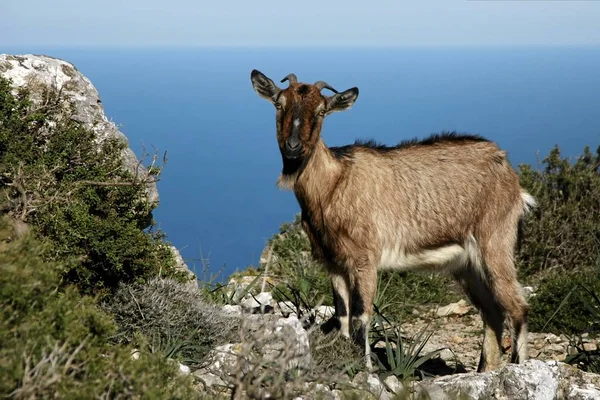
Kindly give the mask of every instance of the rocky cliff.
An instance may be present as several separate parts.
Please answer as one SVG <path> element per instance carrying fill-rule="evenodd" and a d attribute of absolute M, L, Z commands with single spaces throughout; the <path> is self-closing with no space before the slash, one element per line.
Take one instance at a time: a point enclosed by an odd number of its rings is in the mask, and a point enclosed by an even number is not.
<path fill-rule="evenodd" d="M 32 88 L 44 85 L 55 88 L 72 99 L 75 106 L 75 119 L 94 131 L 100 141 L 106 138 L 115 137 L 128 142 L 127 138 L 105 114 L 98 92 L 89 79 L 79 72 L 75 66 L 63 60 L 43 55 L 16 55 L 0 54 L 0 75 L 11 80 L 15 89 L 27 85 Z M 146 176 L 147 172 L 130 148 L 126 147 L 123 155 L 126 167 L 137 176 Z M 159 197 L 155 183 L 149 183 L 147 191 L 149 201 L 158 203 Z M 36 94 L 34 89 L 33 94 L 35 99 Z"/>
<path fill-rule="evenodd" d="M 128 139 L 106 115 L 98 92 L 90 80 L 77 70 L 73 64 L 60 59 L 44 55 L 36 55 L 30 54 L 18 55 L 0 54 L 0 76 L 10 79 L 15 90 L 26 85 L 31 90 L 32 98 L 40 100 L 41 89 L 45 86 L 54 88 L 64 95 L 71 99 L 75 108 L 73 118 L 87 128 L 93 130 L 97 136 L 96 140 L 100 141 L 110 138 L 117 138 L 129 144 Z M 148 172 L 128 145 L 123 151 L 124 166 L 137 177 L 142 178 L 148 176 Z M 149 202 L 158 203 L 159 197 L 156 185 L 153 181 L 148 181 L 146 191 Z M 171 245 L 178 268 L 188 271 L 192 275 L 177 249 Z"/>

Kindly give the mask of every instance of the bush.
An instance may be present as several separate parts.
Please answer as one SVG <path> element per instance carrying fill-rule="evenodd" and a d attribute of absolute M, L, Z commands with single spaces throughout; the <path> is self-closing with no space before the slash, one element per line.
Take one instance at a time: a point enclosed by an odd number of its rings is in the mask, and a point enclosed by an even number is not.
<path fill-rule="evenodd" d="M 523 238 L 518 255 L 518 262 L 521 279 L 537 286 L 536 295 L 531 300 L 531 330 L 539 331 L 550 321 L 545 329 L 555 333 L 574 333 L 586 331 L 597 332 L 600 328 L 600 321 L 594 319 L 593 314 L 587 305 L 590 299 L 588 292 L 581 290 L 568 297 L 569 292 L 577 285 L 582 285 L 600 294 L 600 147 L 594 155 L 587 146 L 582 155 L 572 162 L 567 158 L 562 158 L 559 149 L 555 147 L 536 170 L 528 165 L 520 165 L 520 182 L 536 199 L 538 206 L 525 218 L 523 226 Z M 551 321 L 550 318 L 565 299 L 564 306 Z"/>
<path fill-rule="evenodd" d="M 237 334 L 238 318 L 224 315 L 220 309 L 204 302 L 199 291 L 172 280 L 156 278 L 145 284 L 122 285 L 117 291 L 105 304 L 105 308 L 114 315 L 119 327 L 115 339 L 118 343 L 133 343 L 139 346 L 152 348 L 163 352 L 173 346 L 177 346 L 176 354 L 170 354 L 174 358 L 178 358 L 186 364 L 192 366 L 200 363 L 201 359 L 214 347 L 226 342 Z"/>
<path fill-rule="evenodd" d="M 46 257 L 53 260 L 75 259 L 79 262 L 63 264 L 63 278 L 88 293 L 115 288 L 119 282 L 142 281 L 161 272 L 167 275 L 174 275 L 174 261 L 169 248 L 163 244 L 163 234 L 154 230 L 152 211 L 155 206 L 148 201 L 146 194 L 148 180 L 157 179 L 160 172 L 156 167 L 142 180 L 137 179 L 123 167 L 122 151 L 128 144 L 113 137 L 99 142 L 94 132 L 85 128 L 73 119 L 73 105 L 65 96 L 48 87 L 35 88 L 39 101 L 32 102 L 32 93 L 25 89 L 20 90 L 16 96 L 12 95 L 9 81 L 0 78 L 0 194 L 3 200 L 0 210 L 35 227 L 37 233 L 52 242 Z"/>
<path fill-rule="evenodd" d="M 521 183 L 536 199 L 538 205 L 531 214 L 526 217 L 523 227 L 523 238 L 519 254 L 519 268 L 522 276 L 527 277 L 553 270 L 563 271 L 582 270 L 600 266 L 600 146 L 595 154 L 591 153 L 589 147 L 585 147 L 583 154 L 572 163 L 569 159 L 561 157 L 559 148 L 555 147 L 536 170 L 528 165 L 520 165 L 520 175 Z"/>
<path fill-rule="evenodd" d="M 189 378 L 179 376 L 178 370 L 166 358 L 144 353 L 139 361 L 132 360 L 129 346 L 111 346 L 110 338 L 116 328 L 113 319 L 98 307 L 94 298 L 80 294 L 78 289 L 72 285 L 64 286 L 61 282 L 61 271 L 65 268 L 61 263 L 44 261 L 48 245 L 35 238 L 30 232 L 20 239 L 18 229 L 6 216 L 0 219 L 0 332 L 0 396 L 16 398 L 175 398 L 184 399 L 198 397 Z"/>

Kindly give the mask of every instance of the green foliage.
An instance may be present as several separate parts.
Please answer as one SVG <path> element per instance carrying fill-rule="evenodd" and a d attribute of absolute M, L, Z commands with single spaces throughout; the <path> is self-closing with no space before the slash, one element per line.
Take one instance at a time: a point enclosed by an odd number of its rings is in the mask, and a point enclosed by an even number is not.
<path fill-rule="evenodd" d="M 418 373 L 422 379 L 426 373 L 420 369 L 424 364 L 440 354 L 443 349 L 439 349 L 422 354 L 423 349 L 433 334 L 433 330 L 424 329 L 418 333 L 406 343 L 401 334 L 399 327 L 393 325 L 386 329 L 385 326 L 390 322 L 380 314 L 377 314 L 374 319 L 377 324 L 377 328 L 373 331 L 372 335 L 379 338 L 374 340 L 383 340 L 385 344 L 385 360 L 377 359 L 378 364 L 383 378 L 392 375 L 405 379 L 409 379 Z"/>
<path fill-rule="evenodd" d="M 130 348 L 112 346 L 110 339 L 116 327 L 112 318 L 98 307 L 93 297 L 81 295 L 75 286 L 61 284 L 61 272 L 64 266 L 57 262 L 48 262 L 44 258 L 50 244 L 41 242 L 30 233 L 19 239 L 19 231 L 9 218 L 5 217 L 0 220 L 0 344 L 0 397 L 9 396 L 16 399 L 35 398 L 175 398 L 184 399 L 197 397 L 189 378 L 179 376 L 177 368 L 162 357 L 142 352 L 140 360 L 131 360 Z"/>
<path fill-rule="evenodd" d="M 538 205 L 525 219 L 523 226 L 523 238 L 518 256 L 521 279 L 537 286 L 536 295 L 530 300 L 531 310 L 530 314 L 531 330 L 538 331 L 544 329 L 555 333 L 600 332 L 600 320 L 589 305 L 590 293 L 579 289 L 570 294 L 573 289 L 585 286 L 593 292 L 600 293 L 600 149 L 593 155 L 587 146 L 582 155 L 572 162 L 567 158 L 562 158 L 556 146 L 543 161 L 540 168 L 534 169 L 528 165 L 521 165 L 520 183 L 536 198 Z M 558 308 L 564 302 L 564 307 Z"/>
<path fill-rule="evenodd" d="M 65 96 L 47 87 L 34 87 L 37 101 L 32 103 L 30 91 L 23 89 L 15 96 L 11 95 L 9 81 L 0 78 L 0 194 L 3 199 L 0 210 L 34 226 L 39 235 L 52 241 L 47 257 L 54 260 L 74 259 L 78 261 L 63 265 L 63 278 L 78 285 L 80 289 L 88 293 L 116 287 L 119 282 L 142 281 L 161 272 L 172 276 L 174 262 L 169 248 L 163 244 L 163 235 L 153 229 L 152 210 L 156 206 L 148 201 L 146 191 L 148 182 L 158 178 L 156 168 L 142 180 L 134 176 L 124 168 L 122 156 L 126 143 L 115 138 L 106 138 L 99 142 L 94 132 L 84 127 L 73 119 L 73 106 Z"/>
<path fill-rule="evenodd" d="M 151 353 L 161 353 L 173 358 L 186 361 L 186 365 L 197 365 L 210 349 L 231 339 L 236 332 L 239 319 L 225 315 L 216 307 L 205 302 L 197 290 L 172 280 L 156 278 L 144 284 L 121 285 L 115 294 L 105 304 L 105 308 L 113 314 L 119 327 L 115 340 L 120 343 L 133 343 L 140 347 L 148 348 Z"/>
<path fill-rule="evenodd" d="M 312 257 L 310 243 L 302 228 L 298 214 L 292 223 L 283 223 L 280 229 L 280 233 L 270 239 L 268 245 L 273 249 L 268 273 L 273 279 L 275 287 L 274 294 L 277 301 L 282 301 L 296 298 L 312 305 L 322 304 L 327 305 L 333 305 L 330 280 L 325 270 L 319 263 L 314 261 Z"/>
<path fill-rule="evenodd" d="M 600 267 L 600 146 L 595 155 L 586 146 L 583 153 L 573 164 L 568 158 L 562 158 L 559 150 L 556 146 L 543 161 L 540 168 L 534 169 L 528 165 L 520 165 L 520 175 L 521 183 L 535 198 L 538 205 L 526 219 L 523 228 L 523 239 L 519 255 L 519 272 L 525 277 L 550 270 L 567 271 Z"/>

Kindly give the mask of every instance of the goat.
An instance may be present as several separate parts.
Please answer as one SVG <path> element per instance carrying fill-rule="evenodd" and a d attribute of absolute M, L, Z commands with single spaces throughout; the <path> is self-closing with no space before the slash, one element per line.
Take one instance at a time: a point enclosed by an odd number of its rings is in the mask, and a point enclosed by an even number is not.
<path fill-rule="evenodd" d="M 349 338 L 351 325 L 360 322 L 353 336 L 364 348 L 367 367 L 372 368 L 368 333 L 377 283 L 377 271 L 381 268 L 424 270 L 446 272 L 455 277 L 479 311 L 484 324 L 484 339 L 478 368 L 479 372 L 494 370 L 500 365 L 503 324 L 506 316 L 511 326 L 512 344 L 511 363 L 523 362 L 527 356 L 527 320 L 529 308 L 517 279 L 514 257 L 518 226 L 526 211 L 535 205 L 535 199 L 521 188 L 517 174 L 508 161 L 506 153 L 491 141 L 477 135 L 450 133 L 436 134 L 426 139 L 403 142 L 397 146 L 388 147 L 369 142 L 357 142 L 353 145 L 328 148 L 320 137 L 323 121 L 327 115 L 351 108 L 360 94 L 356 86 L 340 93 L 322 80 L 312 84 L 299 83 L 294 74 L 289 74 L 281 82 L 289 81 L 289 86 L 281 90 L 269 77 L 254 69 L 251 73 L 251 82 L 258 95 L 274 104 L 276 111 L 276 130 L 283 166 L 278 182 L 280 188 L 293 190 L 301 209 L 302 225 L 310 241 L 313 257 L 324 264 L 331 280 L 336 315 L 322 326 L 326 330 L 336 329 Z M 325 88 L 333 92 L 331 97 L 320 92 Z"/>

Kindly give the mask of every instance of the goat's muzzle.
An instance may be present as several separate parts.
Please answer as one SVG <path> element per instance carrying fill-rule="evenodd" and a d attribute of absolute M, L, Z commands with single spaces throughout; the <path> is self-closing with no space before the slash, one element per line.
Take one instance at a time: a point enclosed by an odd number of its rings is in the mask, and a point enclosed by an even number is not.
<path fill-rule="evenodd" d="M 285 141 L 284 150 L 284 156 L 289 159 L 299 159 L 302 155 L 302 145 L 300 141 L 292 136 L 287 140 Z"/>

